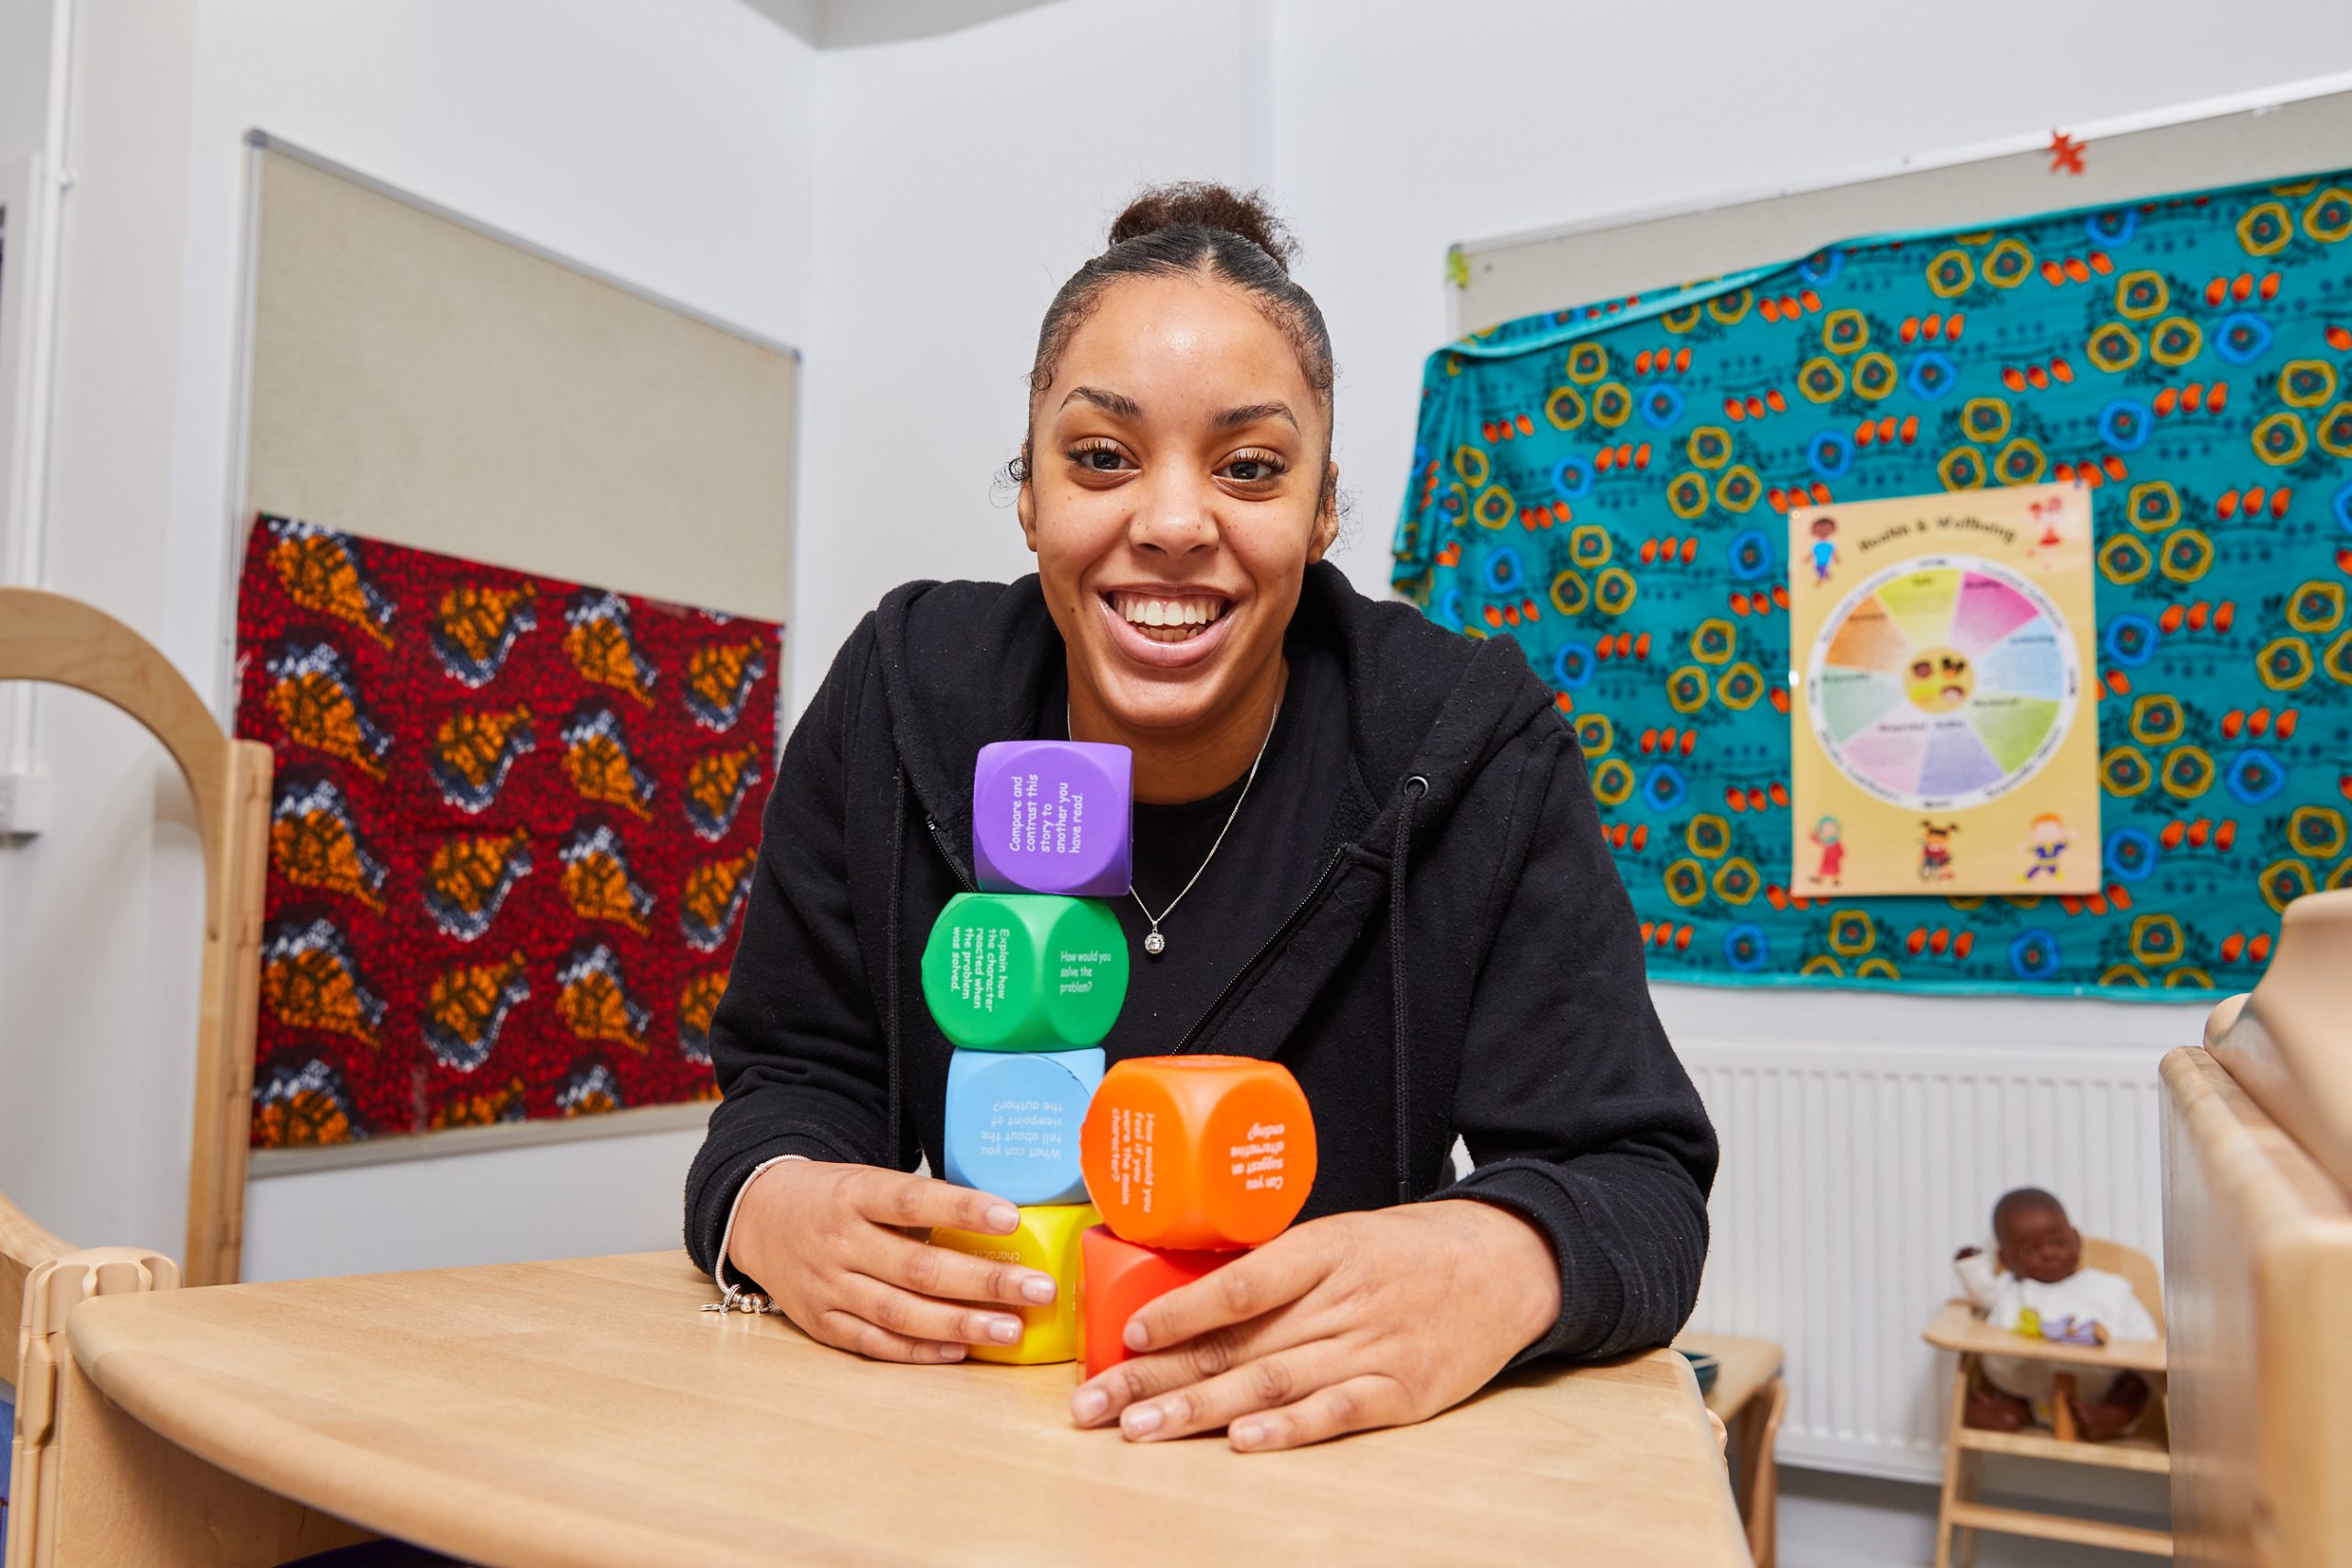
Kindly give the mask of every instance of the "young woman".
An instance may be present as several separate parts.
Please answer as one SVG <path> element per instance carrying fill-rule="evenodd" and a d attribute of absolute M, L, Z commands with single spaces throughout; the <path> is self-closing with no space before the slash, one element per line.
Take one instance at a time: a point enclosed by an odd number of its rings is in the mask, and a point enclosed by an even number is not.
<path fill-rule="evenodd" d="M 994 739 L 1069 737 L 1132 748 L 1136 793 L 1134 895 L 1117 907 L 1136 959 L 1110 1057 L 1201 1051 L 1277 1058 L 1295 1072 L 1314 1108 L 1321 1165 L 1301 1223 L 1272 1243 L 1139 1312 L 1127 1334 L 1137 1356 L 1078 1388 L 1072 1416 L 1147 1440 L 1224 1428 L 1237 1450 L 1279 1449 L 1437 1414 L 1518 1359 L 1604 1355 L 1668 1341 L 1690 1311 L 1703 1261 L 1713 1133 L 1652 1010 L 1634 917 L 1600 836 L 1579 750 L 1514 644 L 1470 642 L 1355 592 L 1323 558 L 1337 535 L 1329 339 L 1273 219 L 1251 198 L 1190 185 L 1147 193 L 1053 300 L 1040 332 L 1018 479 L 1018 516 L 1039 572 L 1012 584 L 913 582 L 893 592 L 848 640 L 785 750 L 739 954 L 712 1035 L 722 1100 L 687 1184 L 686 1244 L 732 1302 L 780 1311 L 818 1340 L 885 1359 L 955 1361 L 965 1345 L 1017 1338 L 1016 1307 L 1052 1300 L 1049 1278 L 910 1240 L 905 1227 L 1013 1228 L 1003 1201 L 907 1173 L 940 1145 L 950 1047 L 924 1010 L 917 972 L 927 931 L 949 897 L 971 885 L 971 780 L 977 750 Z M 1454 1180 L 1449 1154 L 1459 1134 L 1477 1168 Z"/>

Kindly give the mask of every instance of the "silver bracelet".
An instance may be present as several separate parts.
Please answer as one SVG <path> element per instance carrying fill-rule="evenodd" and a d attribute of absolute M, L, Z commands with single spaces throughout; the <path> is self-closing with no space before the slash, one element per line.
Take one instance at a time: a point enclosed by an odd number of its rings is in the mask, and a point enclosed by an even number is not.
<path fill-rule="evenodd" d="M 782 1309 L 776 1306 L 763 1293 L 748 1290 L 739 1285 L 723 1286 L 721 1298 L 718 1302 L 702 1303 L 699 1308 L 700 1312 L 723 1314 L 733 1312 L 759 1314 L 784 1315 Z"/>
<path fill-rule="evenodd" d="M 736 1312 L 785 1315 L 765 1294 L 729 1281 L 726 1278 L 732 1234 L 743 1198 L 759 1176 L 774 1166 L 791 1161 L 808 1161 L 808 1156 L 795 1154 L 776 1156 L 761 1163 L 749 1174 L 734 1196 L 715 1260 L 712 1277 L 715 1287 L 721 1292 L 718 1302 L 703 1303 L 700 1311 L 722 1314 Z"/>

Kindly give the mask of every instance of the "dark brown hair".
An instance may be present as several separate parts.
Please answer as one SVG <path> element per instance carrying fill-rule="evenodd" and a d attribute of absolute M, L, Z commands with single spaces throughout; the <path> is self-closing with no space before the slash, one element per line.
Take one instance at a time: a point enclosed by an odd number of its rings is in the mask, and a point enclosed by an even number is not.
<path fill-rule="evenodd" d="M 1269 320 L 1290 339 L 1309 384 L 1328 411 L 1333 379 L 1333 354 L 1324 319 L 1311 296 L 1289 276 L 1289 263 L 1295 250 L 1283 222 L 1256 193 L 1240 193 L 1216 184 L 1186 182 L 1147 188 L 1132 200 L 1109 228 L 1107 249 L 1081 266 L 1055 295 L 1041 325 L 1030 380 L 1033 398 L 1050 385 L 1060 356 L 1111 284 L 1124 277 L 1191 275 L 1225 281 L 1250 293 Z"/>

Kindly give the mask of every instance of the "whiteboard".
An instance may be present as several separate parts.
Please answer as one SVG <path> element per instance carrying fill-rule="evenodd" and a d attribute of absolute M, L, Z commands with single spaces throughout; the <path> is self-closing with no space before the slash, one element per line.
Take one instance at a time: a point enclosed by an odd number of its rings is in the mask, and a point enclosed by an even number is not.
<path fill-rule="evenodd" d="M 1760 193 L 1460 245 L 1468 279 L 1456 292 L 1456 331 L 1476 331 L 1522 316 L 1625 298 L 1640 291 L 1803 257 L 1827 243 L 1880 233 L 1973 227 L 2047 210 L 2133 201 L 2157 196 L 2352 166 L 2352 77 L 2338 77 L 2070 131 L 2086 148 L 2081 175 L 2052 170 L 2047 133 L 1924 159 L 1880 174 L 1814 187 Z"/>
<path fill-rule="evenodd" d="M 783 622 L 789 605 L 797 353 L 649 294 L 257 132 L 253 135 L 243 433 L 232 525 L 240 544 L 256 512 L 284 514 L 354 534 L 651 597 Z"/>

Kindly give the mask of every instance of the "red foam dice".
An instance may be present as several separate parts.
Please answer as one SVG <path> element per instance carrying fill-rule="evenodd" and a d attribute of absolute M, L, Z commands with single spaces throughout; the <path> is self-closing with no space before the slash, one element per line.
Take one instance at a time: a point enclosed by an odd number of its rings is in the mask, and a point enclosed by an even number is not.
<path fill-rule="evenodd" d="M 1124 1241 L 1103 1225 L 1095 1225 L 1082 1235 L 1079 1311 L 1083 1375 L 1091 1377 L 1130 1356 L 1123 1338 L 1128 1320 L 1149 1301 L 1204 1276 L 1238 1257 L 1240 1253 L 1163 1250 Z"/>

